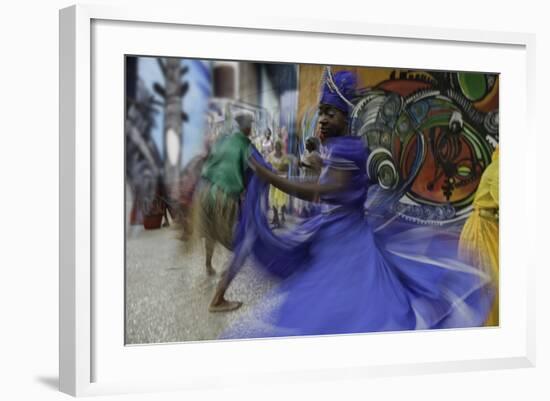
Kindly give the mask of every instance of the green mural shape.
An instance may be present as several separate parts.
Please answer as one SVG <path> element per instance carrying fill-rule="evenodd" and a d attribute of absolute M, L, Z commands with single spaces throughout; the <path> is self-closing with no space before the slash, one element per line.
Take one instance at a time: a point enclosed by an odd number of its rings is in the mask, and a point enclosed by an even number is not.
<path fill-rule="evenodd" d="M 457 74 L 460 87 L 463 93 L 468 99 L 472 101 L 476 101 L 482 99 L 486 95 L 487 91 L 487 83 L 485 78 L 485 74 L 477 73 L 466 72 L 462 72 Z"/>

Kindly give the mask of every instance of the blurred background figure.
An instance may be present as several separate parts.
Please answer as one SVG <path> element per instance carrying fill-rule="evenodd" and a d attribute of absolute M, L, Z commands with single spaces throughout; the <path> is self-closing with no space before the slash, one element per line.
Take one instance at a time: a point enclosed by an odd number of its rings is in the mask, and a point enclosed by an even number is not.
<path fill-rule="evenodd" d="M 284 192 L 275 187 L 271 187 L 269 195 L 269 200 L 273 213 L 272 225 L 276 228 L 282 227 L 285 223 L 285 217 L 286 207 L 288 200 L 288 195 Z M 279 176 L 287 178 L 289 163 L 289 158 L 283 151 L 283 145 L 281 141 L 277 141 L 275 145 L 275 149 L 267 158 L 267 160 L 272 166 Z"/>
<path fill-rule="evenodd" d="M 311 182 L 317 182 L 321 173 L 322 165 L 322 158 L 319 151 L 319 141 L 316 137 L 311 137 L 306 140 L 305 151 L 298 162 L 300 168 L 301 178 L 302 181 Z M 309 202 L 298 199 L 297 202 L 298 213 L 300 217 L 311 217 L 319 208 L 315 202 Z"/>
<path fill-rule="evenodd" d="M 165 193 L 163 181 L 162 158 L 151 137 L 151 131 L 154 121 L 155 108 L 151 94 L 147 91 L 142 82 L 138 81 L 133 96 L 127 99 L 127 109 L 125 128 L 127 153 L 126 162 L 126 172 L 131 190 L 132 203 L 129 221 L 130 225 L 142 225 L 146 228 L 159 228 L 166 213 Z"/>
<path fill-rule="evenodd" d="M 316 181 L 321 173 L 322 163 L 322 159 L 318 149 L 319 149 L 319 141 L 315 137 L 311 137 L 306 140 L 306 150 L 301 157 L 299 163 L 300 168 L 301 166 L 302 175 L 311 181 Z"/>
<path fill-rule="evenodd" d="M 271 131 L 268 127 L 265 132 L 263 140 L 262 139 L 260 150 L 265 159 L 267 156 L 268 158 L 269 154 L 273 151 L 273 141 L 271 135 Z"/>
<path fill-rule="evenodd" d="M 474 199 L 474 210 L 466 222 L 462 230 L 459 246 L 459 254 L 464 261 L 477 267 L 490 275 L 496 296 L 491 311 L 485 325 L 490 326 L 497 326 L 499 322 L 499 295 L 498 291 L 499 269 L 499 150 L 498 145 L 493 154 L 491 163 L 484 172 Z"/>

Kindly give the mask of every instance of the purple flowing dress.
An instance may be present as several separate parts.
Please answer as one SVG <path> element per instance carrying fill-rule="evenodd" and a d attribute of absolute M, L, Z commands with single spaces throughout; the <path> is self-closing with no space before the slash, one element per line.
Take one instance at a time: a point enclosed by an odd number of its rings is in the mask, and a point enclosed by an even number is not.
<path fill-rule="evenodd" d="M 253 175 L 250 179 L 237 230 L 231 271 L 236 271 L 250 256 L 256 265 L 281 278 L 280 282 L 258 305 L 251 315 L 226 330 L 221 338 L 240 338 L 331 334 L 479 326 L 485 321 L 493 297 L 488 277 L 477 269 L 459 262 L 456 257 L 458 233 L 444 229 L 411 225 L 396 220 L 374 231 L 372 218 L 365 211 L 368 183 L 366 168 L 367 152 L 360 138 L 346 136 L 329 139 L 326 144 L 323 171 L 320 177 L 320 184 L 327 183 L 329 169 L 344 170 L 349 173 L 350 181 L 345 190 L 322 197 L 323 212 L 299 225 L 289 233 L 276 235 L 270 228 L 266 217 L 268 184 Z M 264 161 L 256 151 L 251 155 L 264 165 Z"/>

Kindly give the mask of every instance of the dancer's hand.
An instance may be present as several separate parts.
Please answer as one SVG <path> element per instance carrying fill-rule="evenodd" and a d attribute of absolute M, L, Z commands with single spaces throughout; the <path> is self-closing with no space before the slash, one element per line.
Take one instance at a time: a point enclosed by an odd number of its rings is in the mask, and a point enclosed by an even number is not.
<path fill-rule="evenodd" d="M 250 158 L 248 162 L 250 167 L 258 177 L 265 181 L 270 182 L 271 182 L 274 174 L 266 168 L 253 158 Z"/>
<path fill-rule="evenodd" d="M 345 189 L 349 182 L 349 173 L 345 171 L 341 171 L 329 170 L 327 174 L 330 183 L 318 184 L 320 183 L 302 183 L 289 180 L 276 174 L 265 167 L 252 158 L 249 158 L 249 165 L 254 172 L 258 177 L 286 193 L 307 201 L 314 201 L 318 199 L 321 194 L 334 193 Z"/>

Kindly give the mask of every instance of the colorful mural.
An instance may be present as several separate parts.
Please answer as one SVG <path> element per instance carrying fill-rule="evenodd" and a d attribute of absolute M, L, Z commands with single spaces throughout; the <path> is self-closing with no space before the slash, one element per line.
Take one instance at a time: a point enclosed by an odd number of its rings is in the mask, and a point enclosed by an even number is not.
<path fill-rule="evenodd" d="M 491 155 L 499 141 L 498 118 L 498 96 L 499 80 L 497 74 L 466 72 L 420 71 L 395 69 L 344 67 L 356 73 L 362 86 L 353 102 L 354 106 L 350 121 L 350 134 L 363 137 L 371 151 L 368 163 L 369 177 L 384 189 L 392 192 L 395 199 L 389 206 L 391 212 L 409 220 L 420 223 L 439 224 L 465 218 L 471 210 L 471 206 L 481 175 L 491 160 Z M 343 67 L 301 66 L 300 108 L 302 140 L 316 135 L 316 99 L 310 96 L 316 83 Z"/>

